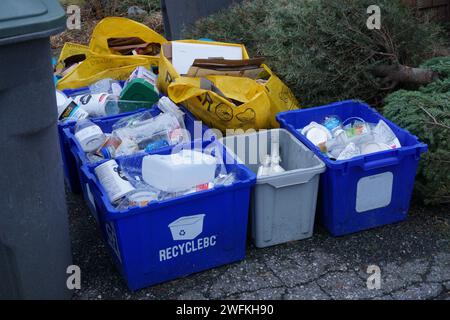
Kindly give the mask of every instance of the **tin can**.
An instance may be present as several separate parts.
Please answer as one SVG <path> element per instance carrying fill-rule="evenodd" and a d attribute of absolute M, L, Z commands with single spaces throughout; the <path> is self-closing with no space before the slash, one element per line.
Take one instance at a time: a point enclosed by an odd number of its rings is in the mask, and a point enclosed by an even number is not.
<path fill-rule="evenodd" d="M 118 164 L 115 160 L 110 160 L 95 168 L 95 172 L 101 184 L 105 190 L 109 199 L 111 203 L 115 203 L 121 199 L 129 193 L 135 190 L 135 189 L 127 179 L 120 172 Z"/>

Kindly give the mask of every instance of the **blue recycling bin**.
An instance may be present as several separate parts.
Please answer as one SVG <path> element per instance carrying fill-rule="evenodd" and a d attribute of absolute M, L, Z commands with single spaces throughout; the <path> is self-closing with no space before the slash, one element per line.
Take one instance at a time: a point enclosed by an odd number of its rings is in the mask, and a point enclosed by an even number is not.
<path fill-rule="evenodd" d="M 71 127 L 75 125 L 75 121 L 68 121 L 64 122 L 60 121 L 58 124 L 58 133 L 60 149 L 63 162 L 64 178 L 66 185 L 71 193 L 80 193 L 81 189 L 77 167 L 75 159 L 72 155 L 70 150 L 70 146 L 68 142 L 64 137 L 63 130 L 67 128 Z M 82 88 L 71 89 L 67 89 L 63 90 L 64 94 L 70 97 L 72 97 L 83 94 L 89 92 L 89 87 L 80 87 Z M 131 112 L 125 113 L 117 116 L 124 116 L 132 114 L 138 111 Z M 120 84 L 123 85 L 125 81 L 121 81 Z"/>
<path fill-rule="evenodd" d="M 415 180 L 416 173 L 421 154 L 427 151 L 427 145 L 423 143 L 415 136 L 386 119 L 368 105 L 358 101 L 348 100 L 320 107 L 279 113 L 277 119 L 282 127 L 288 130 L 313 151 L 324 161 L 328 170 L 322 174 L 319 189 L 319 217 L 323 225 L 335 236 L 340 236 L 400 221 L 406 219 Z M 342 161 L 333 161 L 325 155 L 298 130 L 306 126 L 313 121 L 320 123 L 327 115 L 337 115 L 343 120 L 353 117 L 360 117 L 366 121 L 375 123 L 381 120 L 385 121 L 396 135 L 403 147 L 399 148 L 356 157 Z"/>
<path fill-rule="evenodd" d="M 95 167 L 82 166 L 82 170 L 87 178 L 98 212 L 103 237 L 115 264 L 131 290 L 135 290 L 152 285 L 185 276 L 208 269 L 242 260 L 245 256 L 250 191 L 256 180 L 255 174 L 243 165 L 234 161 L 226 166 L 228 172 L 235 172 L 237 179 L 231 186 L 217 186 L 212 189 L 202 191 L 163 201 L 152 203 L 145 207 L 119 211 L 111 204 L 105 191 L 95 174 Z M 117 159 L 119 166 L 125 162 L 141 166 L 144 155 L 140 154 L 133 156 Z M 218 149 L 225 158 L 225 148 L 215 141 L 219 145 Z M 211 142 L 204 142 L 198 147 L 205 149 Z M 172 149 L 167 149 L 157 154 L 170 154 Z M 198 150 L 196 141 L 191 146 Z M 233 159 L 229 153 L 226 159 Z"/>
<path fill-rule="evenodd" d="M 69 172 L 73 179 L 78 179 L 72 184 L 78 184 L 83 194 L 84 199 L 92 215 L 98 223 L 98 213 L 94 204 L 93 197 L 86 177 L 80 169 L 82 165 L 91 165 L 86 155 L 75 137 L 75 123 L 72 124 L 62 128 L 62 139 L 66 153 L 65 160 L 68 168 L 71 168 Z M 185 113 L 185 126 L 190 135 L 191 139 L 197 136 L 201 135 L 202 137 L 209 128 L 205 125 L 202 125 L 196 129 L 195 123 L 196 119 L 194 117 L 189 111 L 182 107 L 179 108 Z M 127 113 L 114 116 L 94 119 L 91 121 L 96 124 L 106 133 L 111 133 L 113 125 L 118 121 L 123 118 L 131 114 Z M 158 116 L 161 112 L 156 106 L 149 110 L 153 116 Z M 171 149 L 169 147 L 162 147 L 161 150 Z M 138 111 L 133 113 L 143 112 L 143 110 Z M 214 139 L 212 135 L 210 139 Z M 200 132 L 195 132 L 197 130 Z"/>

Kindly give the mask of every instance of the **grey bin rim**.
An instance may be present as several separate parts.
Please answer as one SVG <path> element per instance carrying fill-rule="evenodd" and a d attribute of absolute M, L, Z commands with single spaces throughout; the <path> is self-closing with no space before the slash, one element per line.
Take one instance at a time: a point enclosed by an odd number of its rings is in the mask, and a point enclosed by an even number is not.
<path fill-rule="evenodd" d="M 62 26 L 51 30 L 49 30 L 33 33 L 20 35 L 18 36 L 13 36 L 5 38 L 0 38 L 0 46 L 18 43 L 38 39 L 47 38 L 53 35 L 55 35 L 65 31 L 66 27 Z"/>
<path fill-rule="evenodd" d="M 311 178 L 326 171 L 326 166 L 324 162 L 312 151 L 299 140 L 292 134 L 287 130 L 283 128 L 275 128 L 273 129 L 263 129 L 266 131 L 282 131 L 286 133 L 289 137 L 295 141 L 300 145 L 306 150 L 311 153 L 313 157 L 319 163 L 315 166 L 304 168 L 291 170 L 261 178 L 257 178 L 256 184 L 270 184 L 275 179 L 280 178 L 300 175 L 305 173 L 311 175 Z M 222 143 L 229 152 L 234 155 L 234 152 L 228 148 L 224 142 L 228 138 L 232 138 L 236 136 L 229 136 L 218 139 L 220 143 Z M 260 132 L 258 131 L 248 134 L 243 134 L 240 136 L 247 136 L 256 135 Z M 236 154 L 236 158 L 240 164 L 247 165 L 241 161 Z M 310 181 L 299 182 L 298 184 L 306 183 Z"/>
<path fill-rule="evenodd" d="M 12 44 L 37 39 L 46 38 L 65 30 L 66 26 L 66 14 L 58 0 L 1 0 L 0 5 L 0 45 Z"/>

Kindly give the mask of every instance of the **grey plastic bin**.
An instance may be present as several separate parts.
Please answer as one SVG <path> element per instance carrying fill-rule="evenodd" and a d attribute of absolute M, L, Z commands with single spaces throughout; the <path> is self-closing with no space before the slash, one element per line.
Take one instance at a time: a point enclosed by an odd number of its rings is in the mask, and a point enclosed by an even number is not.
<path fill-rule="evenodd" d="M 61 156 L 58 141 L 56 124 L 57 111 L 50 52 L 50 35 L 63 31 L 66 25 L 65 13 L 57 0 L 0 0 L 0 165 L 2 172 L 0 183 L 0 299 L 61 299 L 70 298 L 71 294 L 67 287 L 67 267 L 72 264 L 66 203 L 63 180 Z"/>
<path fill-rule="evenodd" d="M 264 156 L 271 153 L 271 145 L 272 139 L 279 139 L 280 155 L 282 160 L 281 165 L 286 171 L 282 173 L 260 178 L 259 177 L 252 193 L 251 208 L 251 222 L 252 236 L 255 246 L 259 248 L 312 237 L 317 200 L 319 179 L 320 175 L 326 168 L 324 164 L 317 156 L 285 129 L 274 129 L 234 136 L 228 136 L 220 140 L 230 152 L 234 153 L 239 159 L 243 163 L 256 173 Z"/>

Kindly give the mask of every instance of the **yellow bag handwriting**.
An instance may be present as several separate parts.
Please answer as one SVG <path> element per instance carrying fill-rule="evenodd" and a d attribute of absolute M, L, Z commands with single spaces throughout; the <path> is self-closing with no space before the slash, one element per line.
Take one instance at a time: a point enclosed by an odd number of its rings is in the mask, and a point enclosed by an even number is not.
<path fill-rule="evenodd" d="M 261 129 L 270 127 L 270 101 L 262 85 L 251 79 L 245 78 L 226 76 L 210 76 L 205 77 L 212 82 L 227 98 L 241 102 L 238 106 L 214 92 L 200 88 L 200 78 L 177 77 L 168 87 L 168 96 L 176 103 L 180 103 L 184 105 L 198 118 L 211 127 L 216 128 L 224 132 L 227 129 Z"/>
<path fill-rule="evenodd" d="M 275 116 L 277 113 L 291 110 L 300 109 L 299 104 L 297 100 L 292 92 L 288 86 L 281 81 L 270 69 L 267 65 L 263 64 L 262 66 L 265 71 L 258 76 L 261 78 L 268 78 L 267 82 L 263 85 L 269 98 L 271 102 L 271 116 L 270 118 L 272 127 L 279 127 L 279 124 L 276 120 Z"/>

